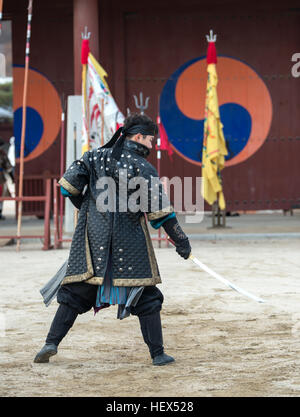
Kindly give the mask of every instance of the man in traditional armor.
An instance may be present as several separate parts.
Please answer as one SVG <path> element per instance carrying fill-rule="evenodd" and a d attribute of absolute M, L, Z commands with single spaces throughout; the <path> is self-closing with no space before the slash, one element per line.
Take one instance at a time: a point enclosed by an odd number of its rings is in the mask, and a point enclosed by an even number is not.
<path fill-rule="evenodd" d="M 146 216 L 155 230 L 162 226 L 175 244 L 177 253 L 185 259 L 189 257 L 191 250 L 189 240 L 182 230 L 160 182 L 157 171 L 146 159 L 152 147 L 152 142 L 157 131 L 157 125 L 147 116 L 135 114 L 128 117 L 110 141 L 100 148 L 86 152 L 81 159 L 74 161 L 60 180 L 62 194 L 68 196 L 79 211 L 78 221 L 74 234 L 65 273 L 57 295 L 59 306 L 46 339 L 46 343 L 33 362 L 48 362 L 50 357 L 57 353 L 57 347 L 72 326 L 77 316 L 94 308 L 95 312 L 113 304 L 118 304 L 118 318 L 122 319 L 131 314 L 138 316 L 143 337 L 149 349 L 153 365 L 163 365 L 174 362 L 174 358 L 164 352 L 160 312 L 163 301 L 163 295 L 156 285 L 162 283 L 146 221 Z"/>

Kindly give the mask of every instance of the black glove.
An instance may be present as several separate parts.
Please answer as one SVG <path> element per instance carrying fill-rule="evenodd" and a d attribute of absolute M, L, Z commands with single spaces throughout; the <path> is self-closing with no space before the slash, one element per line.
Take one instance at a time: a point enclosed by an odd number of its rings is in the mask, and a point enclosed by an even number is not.
<path fill-rule="evenodd" d="M 176 217 L 174 217 L 164 222 L 162 226 L 166 232 L 174 242 L 176 247 L 176 252 L 185 259 L 189 259 L 188 258 L 191 252 L 191 247 L 189 241 L 189 240 L 181 228 Z"/>
<path fill-rule="evenodd" d="M 182 241 L 178 244 L 176 244 L 176 252 L 185 259 L 188 259 L 190 255 L 191 251 L 191 247 L 188 238 L 185 238 L 187 239 Z"/>

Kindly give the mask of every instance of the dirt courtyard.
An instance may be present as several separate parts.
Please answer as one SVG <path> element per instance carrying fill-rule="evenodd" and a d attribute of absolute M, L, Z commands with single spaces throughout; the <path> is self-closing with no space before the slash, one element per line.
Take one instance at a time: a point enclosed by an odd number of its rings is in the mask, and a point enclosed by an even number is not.
<path fill-rule="evenodd" d="M 152 366 L 148 350 L 142 339 L 138 319 L 132 316 L 121 321 L 116 318 L 117 306 L 102 310 L 95 317 L 92 311 L 78 317 L 73 327 L 61 344 L 57 355 L 50 359 L 49 364 L 34 364 L 33 359 L 38 350 L 42 347 L 57 306 L 56 300 L 46 309 L 38 290 L 55 274 L 68 255 L 68 249 L 44 251 L 40 250 L 41 244 L 25 243 L 18 254 L 14 246 L 0 248 L 0 393 L 1 397 L 14 396 L 36 397 L 45 396 L 113 396 L 129 397 L 134 396 L 191 396 L 230 397 L 253 396 L 300 396 L 300 244 L 298 239 L 259 240 L 253 241 L 191 241 L 194 255 L 211 268 L 244 289 L 264 298 L 266 303 L 262 304 L 249 300 L 203 272 L 191 260 L 186 261 L 179 257 L 173 248 L 155 249 L 163 282 L 160 286 L 165 298 L 162 311 L 165 351 L 176 358 L 176 363 L 162 367 Z"/>

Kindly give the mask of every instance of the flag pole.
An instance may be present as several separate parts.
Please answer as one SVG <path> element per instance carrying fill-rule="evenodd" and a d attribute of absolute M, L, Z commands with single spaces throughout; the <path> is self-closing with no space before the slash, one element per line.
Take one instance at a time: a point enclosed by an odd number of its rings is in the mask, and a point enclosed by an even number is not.
<path fill-rule="evenodd" d="M 73 155 L 74 155 L 73 159 L 76 160 L 77 158 L 77 126 L 76 122 L 74 122 L 73 131 L 73 147 L 74 145 L 73 151 Z M 78 209 L 76 208 L 74 208 L 74 228 L 76 228 L 78 221 Z"/>
<path fill-rule="evenodd" d="M 105 145 L 104 144 L 104 98 L 101 98 L 101 146 Z"/>
<path fill-rule="evenodd" d="M 157 118 L 158 134 L 156 147 L 157 153 L 157 169 L 159 180 L 161 177 L 161 154 L 162 156 L 161 147 L 162 141 L 161 132 L 160 125 L 161 127 L 160 110 L 160 95 L 158 95 L 158 103 Z M 158 231 L 158 236 L 159 248 L 161 248 L 161 241 L 164 240 L 167 242 L 167 247 L 169 247 L 169 241 L 166 234 L 164 234 L 162 238 L 161 233 L 161 228 L 159 228 Z M 163 185 L 165 188 L 165 183 Z"/>
<path fill-rule="evenodd" d="M 87 136 L 87 142 L 88 143 L 84 144 L 85 150 L 90 150 L 90 143 L 89 120 L 89 109 L 87 97 L 87 86 L 88 56 L 90 51 L 89 48 L 89 41 L 91 33 L 88 30 L 87 26 L 85 26 L 85 31 L 81 33 L 82 42 L 81 51 L 82 76 L 82 89 L 83 117 L 82 121 L 84 125 L 83 128 L 85 129 Z"/>
<path fill-rule="evenodd" d="M 2 18 L 3 4 L 3 0 L 0 0 L 0 36 L 2 33 Z"/>
<path fill-rule="evenodd" d="M 22 199 L 23 195 L 23 188 L 24 166 L 24 154 L 25 142 L 26 120 L 27 91 L 28 85 L 28 76 L 29 64 L 30 46 L 31 30 L 32 10 L 32 6 L 33 0 L 29 0 L 28 8 L 27 29 L 26 41 L 25 58 L 25 66 L 24 83 L 23 96 L 22 119 L 21 141 L 20 152 L 20 157 L 19 180 L 19 191 L 18 196 Z M 19 200 L 18 209 L 18 214 L 17 237 L 17 251 L 21 250 L 20 249 L 21 226 L 22 214 L 22 201 L 23 200 Z"/>
<path fill-rule="evenodd" d="M 61 156 L 60 165 L 60 179 L 63 176 L 65 168 L 65 96 L 63 93 L 62 98 L 62 104 L 61 125 L 61 150 L 60 148 L 61 153 L 60 158 Z M 62 239 L 63 235 L 63 218 L 64 198 L 61 192 L 60 195 L 60 203 L 59 208 L 60 212 L 59 219 L 59 238 Z"/>
<path fill-rule="evenodd" d="M 218 103 L 217 90 L 218 79 L 216 70 L 217 56 L 215 44 L 217 36 L 210 29 L 210 35 L 206 35 L 208 45 L 206 58 L 208 75 L 205 104 L 205 111 L 204 132 L 202 154 L 202 173 L 203 181 L 202 194 L 204 198 L 212 207 L 212 227 L 215 228 L 215 217 L 217 214 L 218 227 L 226 227 L 220 224 L 220 213 L 222 210 L 223 220 L 225 224 L 225 217 L 224 215 L 226 206 L 221 179 L 221 171 L 224 167 L 225 163 L 225 157 L 228 153 L 226 146 L 223 130 L 223 126 L 221 122 Z"/>
<path fill-rule="evenodd" d="M 89 49 L 89 43 L 90 33 L 87 29 L 87 26 L 85 26 L 85 30 L 81 34 L 82 41 L 81 50 L 82 77 L 82 108 L 83 112 L 82 123 L 83 123 L 82 130 L 84 129 L 87 134 L 87 143 L 83 145 L 89 150 L 90 149 L 89 120 L 89 116 L 87 102 L 87 90 L 86 86 L 87 72 L 88 59 Z M 73 134 L 74 152 L 74 160 L 78 159 L 77 158 L 77 126 L 74 122 Z M 74 227 L 76 228 L 78 221 L 78 216 L 79 212 L 77 208 L 74 208 Z M 80 152 L 83 153 L 83 146 Z"/>
<path fill-rule="evenodd" d="M 161 139 L 159 135 L 158 134 L 157 140 L 157 144 L 156 148 L 157 152 L 157 169 L 159 180 L 161 176 L 160 170 L 161 164 L 161 148 L 160 150 L 161 143 Z M 161 229 L 159 226 L 158 233 L 158 240 L 159 248 L 161 248 Z M 158 110 L 157 114 L 159 115 L 157 117 L 158 127 L 160 123 L 159 104 L 159 94 L 158 96 Z"/>

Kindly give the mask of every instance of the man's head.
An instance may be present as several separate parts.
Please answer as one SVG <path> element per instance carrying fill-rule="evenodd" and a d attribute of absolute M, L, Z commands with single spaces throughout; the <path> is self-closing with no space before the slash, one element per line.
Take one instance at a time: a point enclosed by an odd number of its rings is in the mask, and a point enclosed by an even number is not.
<path fill-rule="evenodd" d="M 152 143 L 154 136 L 158 133 L 158 129 L 156 124 L 152 120 L 152 119 L 145 115 L 137 114 L 132 114 L 125 119 L 123 129 L 130 132 L 125 136 L 129 139 L 138 143 L 140 143 L 150 149 L 152 148 Z"/>

